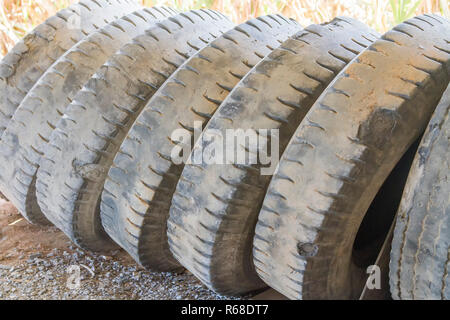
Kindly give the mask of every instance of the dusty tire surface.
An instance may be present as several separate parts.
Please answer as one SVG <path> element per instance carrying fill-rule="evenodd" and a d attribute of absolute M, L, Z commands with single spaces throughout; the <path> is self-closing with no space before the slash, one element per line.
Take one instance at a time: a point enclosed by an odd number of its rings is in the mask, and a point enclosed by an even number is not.
<path fill-rule="evenodd" d="M 211 10 L 193 10 L 169 18 L 157 24 L 123 47 L 104 64 L 76 96 L 52 134 L 42 159 L 36 182 L 38 203 L 46 217 L 69 236 L 78 246 L 99 252 L 113 245 L 101 226 L 99 207 L 101 194 L 108 171 L 117 152 L 130 127 L 146 103 L 168 77 L 190 56 L 222 33 L 227 31 L 234 26 L 230 20 L 221 14 Z"/>
<path fill-rule="evenodd" d="M 51 17 L 28 34 L 19 42 L 15 46 L 0 62 L 0 137 L 8 125 L 9 121 L 25 96 L 45 71 L 63 54 L 79 41 L 96 30 L 124 15 L 139 9 L 141 7 L 133 0 L 83 0 L 58 12 L 55 16 Z"/>
<path fill-rule="evenodd" d="M 275 15 L 250 20 L 223 34 L 193 56 L 180 67 L 165 83 L 147 104 L 129 132 L 109 172 L 102 198 L 101 212 L 103 225 L 110 237 L 123 247 L 142 265 L 151 270 L 166 271 L 180 268 L 179 263 L 173 258 L 168 247 L 166 230 L 171 199 L 183 167 L 182 163 L 176 164 L 172 161 L 171 154 L 174 147 L 171 136 L 175 130 L 183 130 L 189 137 L 189 143 L 193 137 L 194 121 L 204 126 L 232 89 L 251 68 L 287 38 L 302 29 L 297 22 Z"/>
<path fill-rule="evenodd" d="M 150 9 L 145 8 L 124 16 L 90 35 L 79 42 L 59 58 L 42 76 L 28 93 L 16 111 L 3 135 L 0 145 L 0 162 L 4 163 L 0 176 L 0 184 L 5 186 L 1 189 L 8 193 L 9 198 L 27 220 L 34 223 L 44 223 L 48 221 L 40 210 L 36 200 L 36 173 L 39 167 L 40 158 L 53 130 L 65 111 L 67 105 L 72 101 L 83 86 L 103 64 L 112 55 L 124 45 L 156 23 L 177 13 L 171 9 L 162 7 Z"/>
<path fill-rule="evenodd" d="M 0 162 L 4 163 L 0 175 L 0 184 L 4 186 L 0 189 L 8 193 L 10 200 L 28 221 L 40 224 L 48 222 L 37 204 L 35 183 L 36 173 L 39 167 L 40 158 L 54 128 L 65 111 L 67 105 L 71 103 L 77 93 L 92 76 L 107 60 L 111 56 L 124 45 L 156 23 L 177 13 L 176 11 L 169 8 L 162 7 L 150 9 L 145 8 L 124 16 L 90 35 L 79 42 L 59 58 L 41 77 L 20 104 L 6 129 L 0 142 Z"/>
<path fill-rule="evenodd" d="M 186 164 L 173 198 L 168 225 L 168 235 L 171 249 L 183 265 L 197 276 L 210 288 L 220 293 L 236 295 L 260 289 L 265 286 L 256 273 L 252 259 L 252 247 L 255 224 L 271 175 L 262 175 L 258 165 L 222 164 L 208 164 L 201 160 L 199 164 Z M 368 27 L 354 20 L 346 18 L 338 18 L 326 25 L 311 25 L 287 40 L 264 59 L 239 83 L 221 105 L 205 129 L 217 129 L 221 131 L 228 129 L 256 130 L 261 129 L 280 129 L 280 151 L 284 148 L 303 117 L 321 93 L 343 67 L 376 38 Z M 203 142 L 199 140 L 193 150 L 207 149 L 214 142 L 206 137 Z M 247 154 L 245 146 L 237 146 Z"/>
<path fill-rule="evenodd" d="M 392 244 L 390 266 L 390 286 L 392 297 L 396 299 L 450 299 L 450 280 L 448 276 L 450 268 L 450 208 L 449 203 L 450 185 L 449 181 L 450 163 L 450 122 L 449 118 L 450 104 L 450 85 L 443 95 L 441 100 L 434 113 L 419 147 L 407 183 L 399 209 Z"/>
<path fill-rule="evenodd" d="M 254 261 L 260 276 L 267 284 L 292 299 L 345 299 L 359 296 L 358 270 L 353 266 L 352 253 L 353 243 L 361 222 L 373 199 L 386 178 L 407 149 L 422 133 L 449 81 L 450 47 L 448 36 L 450 32 L 450 22 L 436 15 L 423 15 L 411 19 L 395 27 L 372 45 L 342 71 L 313 106 L 291 140 L 281 159 L 278 172 L 271 181 L 257 224 L 254 241 Z"/>

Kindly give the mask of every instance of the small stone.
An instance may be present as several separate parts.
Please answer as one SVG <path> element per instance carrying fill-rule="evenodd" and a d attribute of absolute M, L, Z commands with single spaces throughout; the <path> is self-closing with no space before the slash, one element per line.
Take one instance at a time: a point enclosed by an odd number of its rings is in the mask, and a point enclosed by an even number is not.
<path fill-rule="evenodd" d="M 34 259 L 42 257 L 42 253 L 38 252 L 37 253 L 31 254 L 29 257 L 30 260 L 34 260 Z"/>
<path fill-rule="evenodd" d="M 297 246 L 298 251 L 299 255 L 307 257 L 312 257 L 316 255 L 318 251 L 318 246 L 312 243 L 298 243 Z"/>

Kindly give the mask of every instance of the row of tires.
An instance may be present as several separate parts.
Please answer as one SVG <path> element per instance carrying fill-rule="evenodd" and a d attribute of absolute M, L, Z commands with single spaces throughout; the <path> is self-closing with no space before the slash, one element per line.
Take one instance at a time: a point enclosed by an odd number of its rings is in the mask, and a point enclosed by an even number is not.
<path fill-rule="evenodd" d="M 182 13 L 167 7 L 143 8 L 130 0 L 82 0 L 45 21 L 18 43 L 0 64 L 0 189 L 30 223 L 55 225 L 80 247 L 100 252 L 121 246 L 141 265 L 152 271 L 178 271 L 187 268 L 208 287 L 225 295 L 241 295 L 270 286 L 291 299 L 346 299 L 359 297 L 364 286 L 366 267 L 373 263 L 394 217 L 401 197 L 391 255 L 390 286 L 393 298 L 449 298 L 450 239 L 449 202 L 449 112 L 450 44 L 450 22 L 439 15 L 427 14 L 410 19 L 381 35 L 352 18 L 340 17 L 328 23 L 302 28 L 296 21 L 277 15 L 261 16 L 236 26 L 220 12 L 202 9 Z M 256 163 L 193 161 L 193 155 L 214 145 L 208 130 L 278 130 L 278 139 L 265 142 L 265 146 L 277 145 L 281 156 L 274 174 L 261 174 L 266 166 Z M 194 146 L 191 153 L 179 151 L 172 132 L 182 129 Z M 236 148 L 251 159 L 253 150 L 238 144 Z M 174 150 L 187 161 L 173 163 Z M 402 191 L 410 171 L 403 198 Z"/>

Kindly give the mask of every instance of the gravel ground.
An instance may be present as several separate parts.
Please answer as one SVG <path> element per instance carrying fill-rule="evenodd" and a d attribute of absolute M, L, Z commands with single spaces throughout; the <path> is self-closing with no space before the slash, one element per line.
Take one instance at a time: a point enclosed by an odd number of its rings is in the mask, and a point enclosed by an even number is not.
<path fill-rule="evenodd" d="M 96 255 L 86 252 L 71 244 L 62 232 L 53 227 L 39 227 L 28 224 L 11 204 L 0 199 L 0 299 L 5 300 L 28 299 L 182 299 L 231 299 L 216 294 L 205 287 L 191 274 L 187 271 L 181 274 L 163 273 L 151 273 L 136 265 L 132 259 L 122 250 L 117 250 L 104 255 Z"/>

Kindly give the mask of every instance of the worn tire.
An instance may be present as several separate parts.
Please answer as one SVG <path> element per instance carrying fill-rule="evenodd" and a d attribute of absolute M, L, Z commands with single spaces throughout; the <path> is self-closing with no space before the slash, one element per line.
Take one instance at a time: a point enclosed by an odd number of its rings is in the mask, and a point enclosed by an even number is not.
<path fill-rule="evenodd" d="M 342 299 L 359 297 L 362 286 L 360 274 L 366 272 L 355 267 L 352 257 L 352 250 L 356 234 L 368 208 L 386 178 L 407 149 L 422 133 L 442 93 L 449 82 L 450 70 L 450 22 L 441 17 L 432 15 L 423 15 L 409 20 L 395 27 L 372 45 L 342 71 L 313 106 L 297 130 L 281 159 L 278 172 L 271 181 L 257 224 L 254 241 L 254 260 L 259 274 L 267 284 L 292 299 Z"/>
<path fill-rule="evenodd" d="M 393 299 L 450 299 L 450 280 L 448 276 L 450 268 L 450 207 L 449 203 L 450 185 L 450 121 L 449 117 L 450 105 L 450 87 L 449 85 L 435 111 L 424 136 L 413 164 L 398 213 L 391 250 L 390 271 L 390 287 Z"/>
<path fill-rule="evenodd" d="M 168 233 L 171 249 L 182 264 L 199 278 L 210 288 L 222 294 L 238 295 L 259 289 L 265 286 L 256 273 L 252 260 L 252 243 L 255 225 L 267 185 L 270 181 L 270 175 L 261 175 L 259 165 L 213 164 L 203 163 L 199 164 L 189 164 L 185 167 L 173 198 L 168 225 Z M 219 108 L 205 129 L 217 129 L 221 131 L 228 129 L 280 129 L 280 150 L 282 150 L 306 113 L 327 85 L 343 67 L 355 57 L 358 52 L 368 46 L 376 37 L 371 35 L 371 30 L 363 24 L 349 18 L 338 18 L 328 24 L 309 26 L 285 42 L 264 59 L 238 84 Z M 200 138 L 193 150 L 206 149 L 213 141 L 207 137 L 202 144 Z"/>
<path fill-rule="evenodd" d="M 47 218 L 63 231 L 78 245 L 84 248 L 99 251 L 110 247 L 112 243 L 102 228 L 99 209 L 101 194 L 108 171 L 119 148 L 129 129 L 147 102 L 160 86 L 186 59 L 219 35 L 234 26 L 225 16 L 211 10 L 193 10 L 164 20 L 134 39 L 106 62 L 77 95 L 73 101 L 67 108 L 66 113 L 51 136 L 46 148 L 37 177 L 37 197 L 39 205 Z"/>
<path fill-rule="evenodd" d="M 195 121 L 202 125 L 206 123 L 231 90 L 250 69 L 282 42 L 301 29 L 297 22 L 274 15 L 250 20 L 223 34 L 193 56 L 187 61 L 172 75 L 147 104 L 130 131 L 121 147 L 121 152 L 117 154 L 105 185 L 101 204 L 102 222 L 108 234 L 125 249 L 142 265 L 151 270 L 168 271 L 181 267 L 170 252 L 166 233 L 169 210 L 171 199 L 182 170 L 183 164 L 174 164 L 171 160 L 171 154 L 174 146 L 170 139 L 174 130 L 184 130 L 191 140 Z"/>
<path fill-rule="evenodd" d="M 27 35 L 6 55 L 0 63 L 0 137 L 7 126 L 16 109 L 28 92 L 45 71 L 63 54 L 79 41 L 99 28 L 124 15 L 137 10 L 141 7 L 135 1 L 129 0 L 83 0 L 78 3 L 60 11 L 56 15 L 49 18 Z M 79 28 L 74 28 L 73 24 L 80 22 Z"/>
<path fill-rule="evenodd" d="M 163 7 L 150 9 L 141 9 L 112 22 L 79 42 L 59 58 L 43 75 L 25 97 L 16 111 L 3 135 L 0 145 L 0 162 L 4 163 L 0 175 L 0 184 L 10 200 L 28 221 L 39 224 L 48 223 L 37 204 L 35 182 L 41 156 L 53 130 L 61 117 L 64 113 L 67 105 L 74 99 L 77 93 L 92 76 L 107 60 L 111 56 L 124 45 L 156 23 L 177 13 L 171 9 Z"/>

